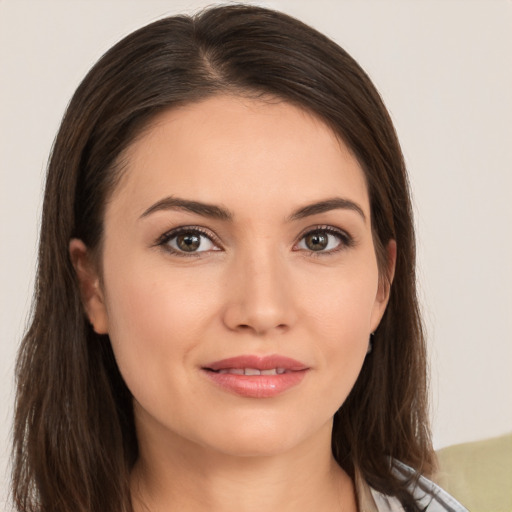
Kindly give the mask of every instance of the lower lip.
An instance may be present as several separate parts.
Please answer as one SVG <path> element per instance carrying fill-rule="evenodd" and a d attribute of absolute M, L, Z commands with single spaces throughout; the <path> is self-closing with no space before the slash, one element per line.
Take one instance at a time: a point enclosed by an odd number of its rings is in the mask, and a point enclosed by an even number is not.
<path fill-rule="evenodd" d="M 298 371 L 292 371 L 287 373 L 276 375 L 253 375 L 221 374 L 213 371 L 203 370 L 210 379 L 215 383 L 226 390 L 240 396 L 252 398 L 272 398 L 298 385 L 306 375 L 307 369 Z"/>

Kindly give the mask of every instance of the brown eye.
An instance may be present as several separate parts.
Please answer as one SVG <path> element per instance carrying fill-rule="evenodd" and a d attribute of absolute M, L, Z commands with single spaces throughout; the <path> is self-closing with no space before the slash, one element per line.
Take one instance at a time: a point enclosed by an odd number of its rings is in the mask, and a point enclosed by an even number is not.
<path fill-rule="evenodd" d="M 196 234 L 189 233 L 183 234 L 176 237 L 176 244 L 180 250 L 187 252 L 191 252 L 195 251 L 200 247 L 201 241 L 201 237 Z"/>
<path fill-rule="evenodd" d="M 179 229 L 164 236 L 159 243 L 159 245 L 165 246 L 170 252 L 181 255 L 214 251 L 219 250 L 219 248 L 212 240 L 209 236 L 201 231 L 194 229 Z"/>
<path fill-rule="evenodd" d="M 303 235 L 298 244 L 297 245 L 297 249 L 313 253 L 324 253 L 329 254 L 345 247 L 350 247 L 352 244 L 352 240 L 350 236 L 342 231 L 329 227 L 315 229 Z"/>
<path fill-rule="evenodd" d="M 305 236 L 304 240 L 307 248 L 312 251 L 320 251 L 325 250 L 329 242 L 328 235 L 324 233 L 320 233 L 311 233 Z"/>

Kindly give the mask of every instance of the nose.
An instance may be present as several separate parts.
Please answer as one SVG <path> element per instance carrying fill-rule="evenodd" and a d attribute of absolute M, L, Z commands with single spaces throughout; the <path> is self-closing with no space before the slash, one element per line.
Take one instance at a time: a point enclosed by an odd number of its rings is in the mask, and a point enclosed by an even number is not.
<path fill-rule="evenodd" d="M 228 285 L 228 296 L 223 315 L 223 321 L 227 328 L 233 331 L 245 332 L 260 336 L 289 330 L 296 322 L 297 314 L 292 295 L 292 289 L 285 262 L 269 253 L 263 255 L 260 251 L 259 255 L 252 254 L 238 260 L 229 270 Z"/>

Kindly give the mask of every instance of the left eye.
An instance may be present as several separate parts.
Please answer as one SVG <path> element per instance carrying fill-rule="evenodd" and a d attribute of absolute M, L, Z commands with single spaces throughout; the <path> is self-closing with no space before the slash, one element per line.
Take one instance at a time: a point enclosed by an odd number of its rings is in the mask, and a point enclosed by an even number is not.
<path fill-rule="evenodd" d="M 184 253 L 193 253 L 209 251 L 218 249 L 209 237 L 202 233 L 197 231 L 184 231 L 179 233 L 171 235 L 165 242 L 166 245 L 175 252 Z"/>
<path fill-rule="evenodd" d="M 298 247 L 300 249 L 315 252 L 327 252 L 338 249 L 343 243 L 343 234 L 326 230 L 316 230 L 310 232 L 303 236 L 299 242 Z"/>

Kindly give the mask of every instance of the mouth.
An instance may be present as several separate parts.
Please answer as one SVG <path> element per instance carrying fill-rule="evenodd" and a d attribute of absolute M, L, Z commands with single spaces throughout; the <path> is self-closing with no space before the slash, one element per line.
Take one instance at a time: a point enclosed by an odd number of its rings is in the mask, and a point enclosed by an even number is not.
<path fill-rule="evenodd" d="M 206 369 L 221 374 L 247 375 L 253 376 L 256 375 L 281 375 L 287 372 L 287 370 L 283 368 L 275 368 L 262 370 L 255 368 L 225 368 L 217 370 Z"/>
<path fill-rule="evenodd" d="M 248 398 L 269 398 L 274 397 L 300 384 L 310 367 L 298 361 L 287 357 L 276 355 L 265 356 L 245 355 L 214 362 L 204 366 L 202 370 L 216 386 L 227 392 Z"/>

